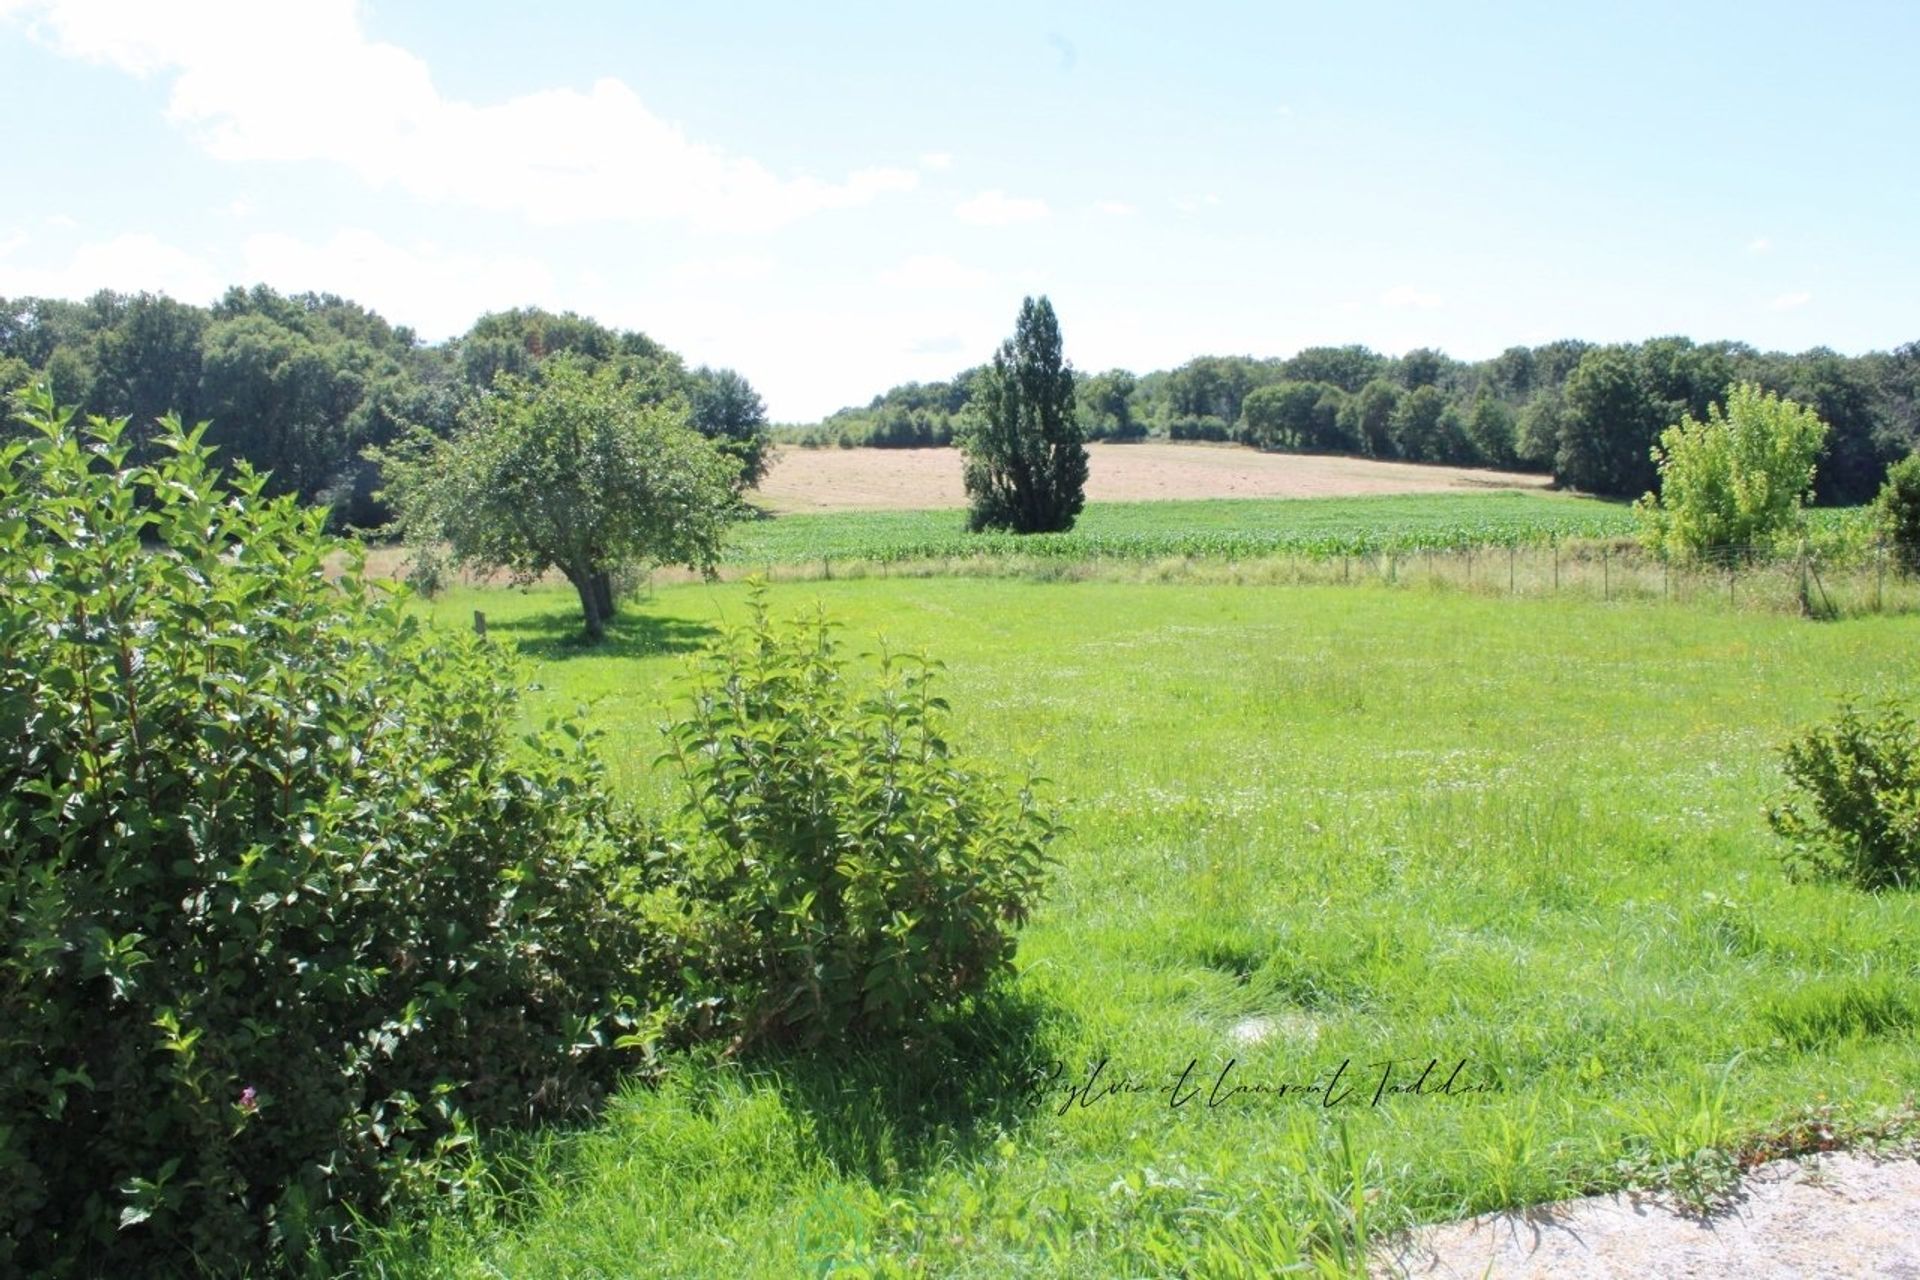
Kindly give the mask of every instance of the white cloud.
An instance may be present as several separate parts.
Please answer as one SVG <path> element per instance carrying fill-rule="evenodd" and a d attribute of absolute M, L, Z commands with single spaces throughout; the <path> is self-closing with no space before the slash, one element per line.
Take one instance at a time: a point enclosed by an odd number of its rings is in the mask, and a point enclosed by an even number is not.
<path fill-rule="evenodd" d="M 242 249 L 246 276 L 287 292 L 317 291 L 343 295 L 413 328 L 431 342 L 463 332 L 484 312 L 525 305 L 562 306 L 553 273 L 542 261 L 519 255 L 478 256 L 444 251 L 430 244 L 409 248 L 395 245 L 368 231 L 353 229 L 339 231 L 322 243 L 308 243 L 277 232 L 249 236 Z"/>
<path fill-rule="evenodd" d="M 191 132 L 211 155 L 233 162 L 327 162 L 345 167 L 373 187 L 397 189 L 423 199 L 517 213 L 545 226 L 621 220 L 681 219 L 724 230 L 765 230 L 823 210 L 851 207 L 918 184 L 916 169 L 879 167 L 856 170 L 837 183 L 803 175 L 782 179 L 755 161 L 690 140 L 679 126 L 654 115 L 624 81 L 603 77 L 584 91 L 559 87 L 485 105 L 446 98 L 435 88 L 426 62 L 402 48 L 366 39 L 352 0 L 311 0 L 298 6 L 222 0 L 163 6 L 144 0 L 27 0 L 6 10 L 61 53 L 144 76 L 171 76 L 168 118 Z"/>
<path fill-rule="evenodd" d="M 1014 197 L 997 188 L 980 193 L 955 208 L 955 215 L 964 222 L 985 226 L 1002 226 L 1041 220 L 1049 215 L 1049 208 L 1044 200 L 1036 198 Z"/>
<path fill-rule="evenodd" d="M 1203 208 L 1216 207 L 1222 203 L 1218 194 L 1208 193 L 1202 196 L 1188 196 L 1177 199 L 1173 202 L 1174 207 L 1182 213 L 1194 213 Z"/>
<path fill-rule="evenodd" d="M 1137 212 L 1135 206 L 1126 202 L 1114 200 L 1103 200 L 1096 203 L 1094 207 L 1099 212 L 1106 215 L 1120 217 L 1129 216 Z"/>
<path fill-rule="evenodd" d="M 1763 236 L 1756 236 L 1747 244 L 1748 251 L 1755 254 L 1762 254 L 1770 251 L 1773 246 L 1770 238 Z"/>
<path fill-rule="evenodd" d="M 1777 311 L 1789 311 L 1805 306 L 1813 300 L 1813 296 L 1810 292 L 1802 291 L 1796 291 L 1780 295 L 1772 300 L 1769 305 L 1770 309 Z"/>
<path fill-rule="evenodd" d="M 878 275 L 879 283 L 889 287 L 914 290 L 962 290 L 979 288 L 990 282 L 989 274 L 978 269 L 965 266 L 944 255 L 914 255 L 897 266 Z"/>
<path fill-rule="evenodd" d="M 919 163 L 921 168 L 928 171 L 944 171 L 950 169 L 953 163 L 953 156 L 946 152 L 930 152 L 919 156 Z"/>
<path fill-rule="evenodd" d="M 1419 290 L 1409 285 L 1399 285 L 1388 290 L 1379 297 L 1380 305 L 1390 309 L 1436 309 L 1443 305 L 1443 298 L 1435 293 Z"/>
<path fill-rule="evenodd" d="M 161 292 L 188 303 L 207 304 L 219 298 L 227 283 L 208 261 L 161 241 L 150 233 L 127 233 L 106 241 L 77 247 L 62 266 L 16 266 L 0 261 L 0 297 L 25 295 L 79 299 L 105 288 L 124 293 Z"/>
<path fill-rule="evenodd" d="M 776 264 L 772 258 L 763 254 L 737 254 L 717 258 L 688 260 L 677 264 L 670 274 L 677 280 L 702 283 L 713 282 L 743 283 L 767 279 L 773 274 Z"/>

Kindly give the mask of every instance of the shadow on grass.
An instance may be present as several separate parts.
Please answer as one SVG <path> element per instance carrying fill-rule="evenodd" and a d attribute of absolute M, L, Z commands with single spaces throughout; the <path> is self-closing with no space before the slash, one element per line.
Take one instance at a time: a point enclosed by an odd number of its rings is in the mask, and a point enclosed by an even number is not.
<path fill-rule="evenodd" d="M 605 637 L 596 644 L 586 639 L 579 610 L 556 609 L 487 623 L 489 633 L 511 643 L 521 656 L 546 662 L 578 658 L 633 658 L 694 651 L 719 633 L 708 624 L 650 615 L 630 604 L 607 625 Z"/>
<path fill-rule="evenodd" d="M 1040 1087 L 1063 1036 L 1047 1034 L 1061 1012 L 1042 1002 L 1004 989 L 980 1001 L 967 1017 L 955 1019 L 941 1041 L 914 1052 L 884 1045 L 753 1054 L 742 1064 L 777 1088 L 793 1110 L 811 1120 L 810 1134 L 825 1156 L 846 1176 L 865 1178 L 881 1186 L 919 1177 L 948 1161 L 973 1158 L 992 1146 L 999 1136 L 1019 1129 L 1045 1100 Z"/>

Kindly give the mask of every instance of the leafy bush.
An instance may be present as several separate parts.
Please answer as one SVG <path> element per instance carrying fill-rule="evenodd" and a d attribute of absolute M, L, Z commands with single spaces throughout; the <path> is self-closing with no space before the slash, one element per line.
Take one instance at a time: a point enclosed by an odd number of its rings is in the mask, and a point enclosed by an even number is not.
<path fill-rule="evenodd" d="M 342 1240 L 351 1215 L 410 1187 L 458 1177 L 471 1126 L 561 1113 L 593 1099 L 635 1014 L 619 993 L 644 984 L 640 933 L 622 917 L 637 890 L 636 826 L 610 804 L 582 732 L 560 724 L 510 750 L 515 673 L 499 652 L 466 635 L 436 635 L 361 578 L 355 553 L 322 535 L 325 513 L 262 497 L 262 477 L 244 468 L 224 487 L 198 438 L 169 419 L 154 465 L 128 469 L 123 421 L 78 425 L 43 392 L 26 398 L 22 430 L 0 447 L 0 1274 L 147 1274 L 286 1266 Z M 348 560 L 337 582 L 324 565 L 331 555 Z"/>
<path fill-rule="evenodd" d="M 1811 489 L 1816 461 L 1829 429 L 1812 410 L 1744 382 L 1728 389 L 1724 412 L 1719 404 L 1709 404 L 1705 423 L 1688 416 L 1663 432 L 1651 454 L 1660 474 L 1660 493 L 1644 495 L 1634 506 L 1646 545 L 1677 555 L 1694 555 L 1719 549 L 1763 547 L 1800 528 L 1802 506 Z"/>
<path fill-rule="evenodd" d="M 1235 437 L 1231 427 L 1221 419 L 1211 416 L 1181 415 L 1169 419 L 1167 426 L 1168 439 L 1176 441 L 1191 440 L 1215 442 L 1231 442 Z"/>
<path fill-rule="evenodd" d="M 1920 727 L 1901 707 L 1888 702 L 1871 715 L 1848 703 L 1834 723 L 1817 727 L 1784 749 L 1784 767 L 1790 779 L 1805 793 L 1806 812 L 1798 799 L 1789 799 L 1767 815 L 1774 831 L 1793 842 L 1789 865 L 1870 889 L 1911 885 L 1920 879 Z"/>
<path fill-rule="evenodd" d="M 1011 963 L 1014 935 L 1042 891 L 1054 825 L 1037 802 L 1032 778 L 1015 788 L 956 759 L 945 737 L 946 702 L 934 693 L 936 663 L 883 653 L 879 684 L 865 695 L 851 689 L 828 621 L 776 623 L 757 589 L 749 625 L 730 630 L 703 662 L 690 716 L 669 730 L 669 756 L 686 787 L 688 810 L 706 834 L 694 843 L 698 895 L 709 903 L 704 925 L 705 963 L 720 981 L 739 1045 L 765 1040 L 810 1043 L 850 1036 L 914 1037 L 988 987 Z"/>
<path fill-rule="evenodd" d="M 1920 572 L 1920 451 L 1891 467 L 1875 504 L 1875 510 L 1884 532 L 1891 540 L 1900 563 L 1910 572 Z"/>

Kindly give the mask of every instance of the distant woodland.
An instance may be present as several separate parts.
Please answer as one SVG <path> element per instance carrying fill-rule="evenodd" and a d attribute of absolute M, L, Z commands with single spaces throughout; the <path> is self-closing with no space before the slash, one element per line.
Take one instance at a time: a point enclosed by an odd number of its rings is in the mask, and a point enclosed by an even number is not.
<path fill-rule="evenodd" d="M 1737 381 L 1750 381 L 1812 407 L 1832 427 L 1816 476 L 1816 497 L 1825 504 L 1854 504 L 1871 499 L 1889 467 L 1920 443 L 1920 342 L 1851 358 L 1821 347 L 1797 354 L 1762 352 L 1746 344 L 1661 337 L 1640 343 L 1600 345 L 1574 340 L 1510 348 L 1492 359 L 1468 363 L 1431 349 L 1417 349 L 1395 359 L 1362 346 L 1310 347 L 1289 358 L 1202 355 L 1174 369 L 1138 375 L 1121 369 L 1080 376 L 1077 410 L 1088 438 L 1234 441 L 1269 450 L 1348 453 L 1379 458 L 1551 471 L 1561 485 L 1596 494 L 1634 498 L 1656 486 L 1650 449 L 1661 431 L 1689 413 L 1698 418 Z M 979 368 L 946 381 L 895 387 L 861 407 L 842 409 L 816 426 L 779 429 L 780 438 L 805 445 L 927 446 L 949 443 Z"/>
<path fill-rule="evenodd" d="M 1630 498 L 1655 487 L 1650 448 L 1660 431 L 1688 413 L 1698 417 L 1736 381 L 1750 381 L 1811 406 L 1832 428 L 1815 478 L 1818 501 L 1843 505 L 1871 499 L 1890 464 L 1920 443 L 1920 342 L 1850 358 L 1821 347 L 1795 354 L 1760 351 L 1746 344 L 1660 336 L 1641 343 L 1599 345 L 1568 339 L 1468 363 L 1427 348 L 1391 358 L 1361 346 L 1312 347 L 1286 358 L 1200 356 L 1172 370 L 1081 374 L 1076 408 L 1088 438 L 1232 441 L 1266 449 L 1550 471 L 1565 487 Z M 733 371 L 695 368 L 641 332 L 617 331 L 575 314 L 524 309 L 487 314 L 456 339 L 433 345 L 354 302 L 329 295 L 288 295 L 238 287 L 207 308 L 158 295 L 102 292 L 82 302 L 38 298 L 0 299 L 0 388 L 45 377 L 59 400 L 105 416 L 129 416 L 141 431 L 167 411 L 212 423 L 208 441 L 272 475 L 270 490 L 333 506 L 336 524 L 374 528 L 389 517 L 375 498 L 380 475 L 363 453 L 416 428 L 445 435 L 500 371 L 525 373 L 562 350 L 612 367 L 648 400 L 679 398 L 700 430 L 756 451 L 767 436 L 764 408 L 748 381 Z M 981 370 L 974 367 L 945 382 L 904 384 L 813 425 L 779 427 L 777 438 L 807 446 L 917 447 L 948 444 Z"/>
<path fill-rule="evenodd" d="M 331 506 L 336 527 L 373 528 L 393 514 L 374 497 L 381 487 L 378 467 L 363 455 L 417 429 L 445 437 L 498 373 L 528 374 L 549 356 L 570 351 L 592 364 L 608 366 L 645 401 L 679 400 L 694 425 L 744 460 L 748 475 L 758 475 L 766 438 L 764 404 L 745 380 L 732 371 L 687 367 L 680 357 L 641 333 L 616 331 L 577 315 L 523 309 L 487 314 L 456 340 L 431 345 L 356 303 L 330 295 L 286 295 L 260 287 L 231 290 L 212 307 L 195 307 L 159 295 L 101 292 L 83 302 L 36 298 L 0 300 L 0 391 L 45 378 L 60 403 L 105 416 L 132 418 L 138 453 L 161 415 L 176 411 L 184 422 L 211 421 L 206 439 L 229 461 L 245 460 L 271 476 L 267 491 Z"/>

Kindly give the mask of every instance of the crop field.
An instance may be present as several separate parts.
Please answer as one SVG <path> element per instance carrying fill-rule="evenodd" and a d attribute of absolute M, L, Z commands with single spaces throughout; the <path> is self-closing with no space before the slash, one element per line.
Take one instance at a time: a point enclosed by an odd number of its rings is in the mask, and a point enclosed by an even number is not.
<path fill-rule="evenodd" d="M 887 562 L 1017 555 L 1035 559 L 1072 560 L 1099 558 L 1142 560 L 1173 556 L 1253 557 L 1288 553 L 1331 555 L 1630 535 L 1633 517 L 1624 505 L 1554 495 L 1511 491 L 1308 500 L 1254 499 L 1090 503 L 1072 531 L 1055 535 L 969 534 L 961 511 L 935 509 L 785 515 L 736 525 L 727 559 L 742 566 L 801 564 L 823 560 Z"/>
<path fill-rule="evenodd" d="M 954 1057 L 872 1060 L 858 1054 L 675 1061 L 657 1087 L 634 1086 L 589 1127 L 482 1145 L 495 1192 L 387 1230 L 363 1265 L 378 1276 L 1264 1276 L 1303 1256 L 1336 1275 L 1363 1269 L 1363 1244 L 1397 1227 L 1634 1183 L 1708 1196 L 1738 1158 L 1805 1141 L 1820 1125 L 1873 1126 L 1920 1087 L 1920 900 L 1787 879 L 1762 809 L 1782 788 L 1776 748 L 1846 694 L 1911 693 L 1920 618 L 1876 616 L 1833 622 L 1637 602 L 1498 598 L 1463 592 L 945 577 L 775 584 L 777 611 L 825 606 L 855 653 L 886 643 L 943 659 L 956 748 L 981 758 L 1037 762 L 1068 822 L 1050 899 L 1020 939 L 1019 978 Z M 477 609 L 528 658 L 529 718 L 583 705 L 620 787 L 649 805 L 670 801 L 652 764 L 696 647 L 746 610 L 743 587 L 666 585 L 626 611 L 598 650 L 577 645 L 578 611 L 563 590 L 456 589 L 424 609 L 458 627 Z M 1516 509 L 1585 509 L 1548 499 L 1501 499 Z"/>
<path fill-rule="evenodd" d="M 1497 489 L 1542 489 L 1550 482 L 1541 475 L 1338 456 L 1267 453 L 1233 444 L 1145 442 L 1089 444 L 1088 499 L 1097 503 L 1216 498 L 1302 498 Z M 799 512 L 959 508 L 966 506 L 959 451 L 951 448 L 899 449 L 809 449 L 782 447 L 758 491 L 758 500 L 774 512 Z"/>

